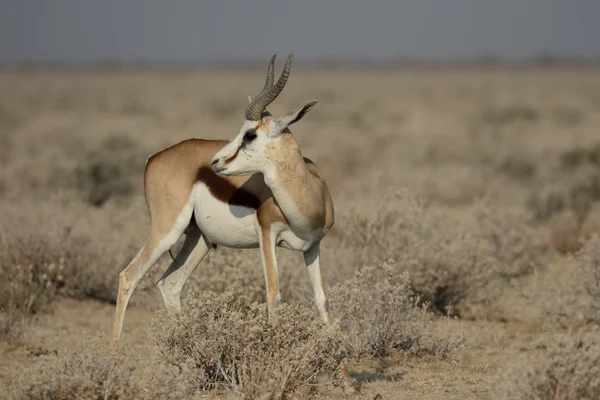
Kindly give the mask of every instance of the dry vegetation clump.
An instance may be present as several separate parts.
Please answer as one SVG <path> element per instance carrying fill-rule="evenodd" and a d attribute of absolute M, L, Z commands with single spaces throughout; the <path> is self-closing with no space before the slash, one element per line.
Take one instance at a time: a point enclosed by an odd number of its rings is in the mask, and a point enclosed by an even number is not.
<path fill-rule="evenodd" d="M 227 389 L 248 398 L 270 395 L 279 398 L 304 387 L 313 386 L 318 375 L 325 373 L 337 380 L 337 370 L 343 356 L 340 336 L 335 327 L 326 328 L 312 310 L 301 306 L 281 305 L 278 311 L 277 322 L 267 321 L 265 304 L 249 303 L 246 299 L 235 296 L 230 292 L 220 294 L 205 292 L 190 297 L 185 313 L 174 316 L 167 315 L 155 321 L 150 334 L 164 360 L 187 370 L 196 368 L 198 375 L 199 389 Z"/>
<path fill-rule="evenodd" d="M 524 294 L 531 302 L 538 305 L 541 309 L 543 319 L 547 325 L 555 324 L 567 328 L 577 325 L 600 324 L 600 237 L 594 235 L 584 242 L 580 250 L 568 256 L 560 271 L 565 277 L 553 276 L 542 280 Z M 542 295 L 535 295 L 540 290 L 539 286 L 544 288 Z M 550 279 L 557 282 L 546 282 Z"/>
<path fill-rule="evenodd" d="M 590 209 L 594 203 L 600 201 L 600 143 L 592 146 L 571 148 L 559 154 L 557 164 L 548 178 L 541 181 L 536 189 L 531 194 L 526 204 L 538 221 L 545 221 L 558 212 L 565 210 L 570 210 L 574 212 L 580 223 L 584 221 Z"/>
<path fill-rule="evenodd" d="M 46 355 L 26 374 L 16 374 L 10 378 L 9 399 L 48 400 L 105 399 L 109 400 L 132 399 L 169 399 L 194 398 L 195 390 L 193 384 L 193 377 L 164 368 L 156 371 L 156 375 L 149 376 L 137 373 L 137 368 L 124 359 L 124 355 L 114 355 L 102 346 L 97 339 L 88 337 L 74 346 L 59 349 L 53 354 Z"/>
<path fill-rule="evenodd" d="M 115 400 L 127 398 L 136 398 L 141 389 L 134 380 L 130 378 L 131 371 L 119 366 L 120 364 L 117 359 L 113 359 L 105 355 L 106 351 L 101 351 L 99 346 L 89 343 L 81 343 L 73 349 L 61 349 L 60 355 L 50 355 L 54 359 L 49 363 L 43 364 L 21 377 L 16 377 L 12 383 L 12 398 L 16 399 L 41 400 L 49 399 L 72 400 L 85 398 L 90 399 L 106 399 Z"/>
<path fill-rule="evenodd" d="M 478 117 L 478 120 L 481 124 L 488 125 L 492 127 L 504 127 L 508 125 L 519 123 L 533 123 L 538 121 L 540 117 L 540 113 L 535 109 L 527 105 L 522 105 L 516 104 L 514 105 L 490 107 L 483 109 Z"/>
<path fill-rule="evenodd" d="M 122 399 L 163 400 L 197 399 L 198 395 L 196 376 L 176 369 L 167 367 L 151 356 L 144 359 L 143 369 L 136 361 L 140 359 L 125 350 L 116 355 L 106 347 L 105 339 L 87 335 L 70 344 L 61 346 L 48 354 L 40 355 L 35 364 L 24 373 L 14 371 L 7 376 L 6 398 L 17 400 L 68 400 L 91 399 L 124 400 Z"/>
<path fill-rule="evenodd" d="M 600 339 L 598 330 L 571 335 L 565 339 L 551 343 L 542 360 L 523 362 L 512 368 L 509 379 L 503 380 L 502 386 L 498 390 L 500 398 L 521 400 L 522 399 L 551 400 L 584 399 L 588 400 L 600 398 Z"/>
<path fill-rule="evenodd" d="M 90 297 L 114 303 L 119 270 L 125 259 L 132 256 L 132 249 L 126 241 L 118 243 L 119 238 L 110 236 L 111 225 L 105 220 L 93 214 L 89 207 L 75 197 L 66 195 L 46 196 L 41 200 L 29 198 L 17 202 L 7 201 L 0 205 L 0 312 L 4 314 L 3 320 L 16 318 L 19 314 L 25 316 L 46 310 L 58 294 L 77 298 Z M 18 315 L 10 318 L 5 315 L 14 313 Z"/>
<path fill-rule="evenodd" d="M 252 302 L 264 302 L 266 298 L 264 274 L 261 265 L 260 256 L 257 251 L 248 250 L 230 249 L 220 247 L 210 252 L 190 278 L 188 287 L 196 291 L 211 291 L 217 293 L 231 292 L 237 297 L 243 297 Z"/>
<path fill-rule="evenodd" d="M 0 342 L 3 342 L 11 344 L 15 344 L 19 342 L 23 326 L 23 314 L 20 310 L 7 306 L 0 309 Z"/>
<path fill-rule="evenodd" d="M 261 265 L 260 252 L 253 249 L 245 250 L 220 247 L 210 252 L 190 278 L 187 285 L 186 291 L 192 290 L 199 291 L 210 291 L 218 293 L 231 292 L 236 296 L 243 297 L 251 302 L 263 303 L 266 298 L 264 273 Z M 302 257 L 294 252 L 281 249 L 277 250 L 280 292 L 282 303 L 298 303 L 312 307 L 314 295 Z"/>
<path fill-rule="evenodd" d="M 98 147 L 84 154 L 72 173 L 73 179 L 72 185 L 83 194 L 86 201 L 95 206 L 101 206 L 111 198 L 125 199 L 134 194 L 143 172 L 145 160 L 148 156 L 138 144 L 125 135 L 107 137 Z"/>
<path fill-rule="evenodd" d="M 338 321 L 347 348 L 352 357 L 386 357 L 394 350 L 399 350 L 412 355 L 430 354 L 445 355 L 459 348 L 465 340 L 462 336 L 443 337 L 432 337 L 429 330 L 430 317 L 416 295 L 411 290 L 407 273 L 397 274 L 393 264 L 382 263 L 376 266 L 367 266 L 360 269 L 351 280 L 333 287 L 329 295 L 332 317 Z"/>
<path fill-rule="evenodd" d="M 544 246 L 524 220 L 521 213 L 500 212 L 481 201 L 468 210 L 456 213 L 446 208 L 436 209 L 428 207 L 424 201 L 408 193 L 398 192 L 384 199 L 375 216 L 353 215 L 338 235 L 340 264 L 357 268 L 361 265 L 388 259 L 394 259 L 398 273 L 408 272 L 413 290 L 435 310 L 445 314 L 457 315 L 472 311 L 473 307 L 489 304 L 500 294 L 501 286 L 496 283 L 530 274 L 541 263 L 545 250 Z"/>

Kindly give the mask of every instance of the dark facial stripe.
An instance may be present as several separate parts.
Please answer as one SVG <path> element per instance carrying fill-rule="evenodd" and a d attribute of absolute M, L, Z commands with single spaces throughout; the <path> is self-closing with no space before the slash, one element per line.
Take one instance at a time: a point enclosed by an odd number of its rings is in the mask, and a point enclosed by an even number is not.
<path fill-rule="evenodd" d="M 223 203 L 228 203 L 232 205 L 242 206 L 247 208 L 258 209 L 260 205 L 260 201 L 258 197 L 243 189 L 236 187 L 229 181 L 226 178 L 218 176 L 211 168 L 204 166 L 199 169 L 197 176 L 197 180 L 202 182 L 207 185 L 212 195 Z"/>
<path fill-rule="evenodd" d="M 240 148 L 238 148 L 234 154 L 234 155 L 224 161 L 224 164 L 228 164 L 232 162 L 237 156 L 239 154 Z"/>

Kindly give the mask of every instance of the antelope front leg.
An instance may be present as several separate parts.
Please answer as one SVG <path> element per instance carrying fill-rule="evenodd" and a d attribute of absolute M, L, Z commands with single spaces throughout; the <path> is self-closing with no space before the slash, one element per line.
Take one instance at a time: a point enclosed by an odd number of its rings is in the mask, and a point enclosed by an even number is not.
<path fill-rule="evenodd" d="M 276 242 L 275 234 L 271 231 L 270 227 L 259 227 L 259 235 L 260 239 L 261 259 L 266 283 L 267 301 L 267 307 L 269 319 L 274 320 L 276 319 L 275 310 L 280 302 L 280 296 L 278 278 L 278 271 L 276 254 L 275 250 Z"/>
<path fill-rule="evenodd" d="M 321 275 L 320 260 L 320 242 L 316 242 L 308 250 L 303 253 L 305 263 L 313 289 L 315 298 L 315 302 L 322 319 L 327 326 L 331 326 L 331 321 L 328 314 L 328 302 L 325 293 Z M 345 383 L 354 393 L 360 393 L 360 386 L 351 378 L 345 361 L 343 361 L 340 367 L 340 372 Z"/>
<path fill-rule="evenodd" d="M 322 318 L 326 325 L 330 325 L 330 320 L 328 314 L 328 304 L 325 293 L 321 275 L 320 260 L 320 242 L 315 242 L 308 250 L 303 253 L 305 263 L 313 289 L 316 305 Z"/>

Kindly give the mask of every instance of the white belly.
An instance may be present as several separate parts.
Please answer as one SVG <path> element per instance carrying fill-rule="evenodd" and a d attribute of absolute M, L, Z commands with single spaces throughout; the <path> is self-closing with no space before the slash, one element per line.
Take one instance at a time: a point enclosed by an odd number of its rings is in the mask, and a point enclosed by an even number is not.
<path fill-rule="evenodd" d="M 205 184 L 199 183 L 194 186 L 192 194 L 195 221 L 201 232 L 205 235 L 209 242 L 226 247 L 237 248 L 259 248 L 259 237 L 256 230 L 257 222 L 256 209 L 230 205 L 222 202 L 213 196 Z M 289 227 L 277 222 L 271 229 L 277 233 L 277 246 L 298 251 L 307 251 L 312 244 L 323 235 L 318 235 L 307 241 L 295 235 Z"/>
<path fill-rule="evenodd" d="M 256 220 L 256 209 L 229 205 L 213 197 L 209 190 L 203 183 L 195 184 L 192 194 L 194 205 L 194 215 L 196 223 L 201 231 L 211 243 L 228 247 L 237 248 L 254 248 L 259 246 L 258 237 L 255 226 Z"/>

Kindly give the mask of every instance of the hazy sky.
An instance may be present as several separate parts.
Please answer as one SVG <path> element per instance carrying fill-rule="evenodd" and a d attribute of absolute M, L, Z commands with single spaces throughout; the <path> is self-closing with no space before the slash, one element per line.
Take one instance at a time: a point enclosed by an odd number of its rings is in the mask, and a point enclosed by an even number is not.
<path fill-rule="evenodd" d="M 401 56 L 434 59 L 469 57 L 490 54 L 506 58 L 520 59 L 545 51 L 560 55 L 600 57 L 600 0 L 303 0 L 287 1 L 265 0 L 200 0 L 194 1 L 156 0 L 0 0 L 0 63 L 26 60 L 83 62 L 108 60 L 135 61 L 179 61 L 208 62 L 251 58 L 262 60 L 274 53 L 284 56 L 293 51 L 299 60 L 337 57 L 383 59 Z"/>

